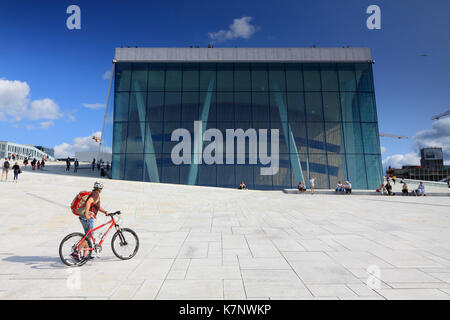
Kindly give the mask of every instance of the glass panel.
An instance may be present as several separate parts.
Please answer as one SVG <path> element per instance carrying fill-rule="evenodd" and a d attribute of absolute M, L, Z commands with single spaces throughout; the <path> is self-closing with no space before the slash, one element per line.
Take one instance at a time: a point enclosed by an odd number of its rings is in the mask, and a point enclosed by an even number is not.
<path fill-rule="evenodd" d="M 289 121 L 294 122 L 302 122 L 306 121 L 305 110 L 304 94 L 302 93 L 287 93 L 288 114 L 289 120 Z"/>
<path fill-rule="evenodd" d="M 215 125 L 216 120 L 217 118 L 216 97 L 216 93 L 214 92 L 209 93 L 207 92 L 200 92 L 200 111 L 202 116 L 204 111 L 207 116 L 206 120 L 208 123 L 212 123 Z"/>
<path fill-rule="evenodd" d="M 309 157 L 308 165 L 309 171 L 309 178 L 316 178 L 315 184 L 315 188 L 319 189 L 322 188 L 326 188 L 326 189 L 330 188 L 329 183 L 328 175 L 327 160 L 326 154 L 311 154 L 310 152 Z M 310 186 L 309 180 L 308 178 L 307 186 Z"/>
<path fill-rule="evenodd" d="M 343 139 L 342 134 L 342 124 L 338 122 L 326 122 L 325 125 L 326 132 L 327 152 L 332 153 L 343 153 L 344 151 Z"/>
<path fill-rule="evenodd" d="M 269 64 L 269 80 L 270 90 L 273 91 L 282 91 L 282 92 L 286 91 L 286 81 L 285 76 L 284 65 L 282 64 L 273 63 Z"/>
<path fill-rule="evenodd" d="M 303 122 L 291 122 L 290 125 L 295 141 L 296 148 L 298 153 L 306 153 L 307 151 L 307 145 L 306 128 L 306 124 Z M 293 152 L 293 150 L 290 151 Z"/>
<path fill-rule="evenodd" d="M 114 121 L 128 121 L 129 101 L 129 93 L 128 93 L 122 92 L 124 93 L 115 93 L 114 110 Z"/>
<path fill-rule="evenodd" d="M 324 113 L 325 121 L 341 121 L 341 114 L 339 102 L 340 97 L 338 92 L 323 92 L 323 101 Z"/>
<path fill-rule="evenodd" d="M 145 123 L 143 122 L 129 122 L 128 124 L 127 147 L 127 153 L 143 153 L 144 149 L 144 141 L 145 127 Z"/>
<path fill-rule="evenodd" d="M 149 182 L 161 182 L 162 174 L 162 161 L 161 155 L 149 154 L 144 154 L 144 175 L 143 180 Z"/>
<path fill-rule="evenodd" d="M 125 155 L 123 154 L 119 155 L 113 155 L 112 158 L 112 178 L 115 179 L 124 179 L 125 159 Z"/>
<path fill-rule="evenodd" d="M 130 95 L 130 102 L 129 121 L 145 121 L 146 107 L 147 93 L 145 92 L 132 92 Z"/>
<path fill-rule="evenodd" d="M 235 168 L 235 184 L 234 182 L 236 189 L 240 184 L 242 180 L 246 185 L 248 189 L 252 189 L 254 188 L 253 167 L 254 166 L 244 165 L 236 165 Z M 248 158 L 247 156 L 246 163 L 248 163 Z"/>
<path fill-rule="evenodd" d="M 165 99 L 164 118 L 165 121 L 177 121 L 181 120 L 181 94 L 179 93 L 167 93 L 166 91 L 165 95 Z"/>
<path fill-rule="evenodd" d="M 180 180 L 180 166 L 176 165 L 173 164 L 171 160 L 171 155 L 169 154 L 164 154 L 162 157 L 162 175 L 161 182 L 166 183 L 170 183 L 179 184 Z"/>
<path fill-rule="evenodd" d="M 321 64 L 320 66 L 321 70 L 321 74 L 322 88 L 323 91 L 337 91 L 339 90 L 338 83 L 338 79 L 337 75 L 336 64 Z"/>
<path fill-rule="evenodd" d="M 279 169 L 277 174 L 273 175 L 273 188 L 276 190 L 284 189 L 293 187 L 292 186 L 291 181 L 291 172 L 289 154 L 285 154 L 281 153 L 279 156 Z"/>
<path fill-rule="evenodd" d="M 126 148 L 127 130 L 127 123 L 123 123 L 118 122 L 114 123 L 114 128 L 113 149 L 113 153 L 125 153 Z"/>
<path fill-rule="evenodd" d="M 270 95 L 270 115 L 271 121 L 287 121 L 288 119 L 286 93 L 275 92 L 271 92 Z"/>
<path fill-rule="evenodd" d="M 162 153 L 163 137 L 164 139 L 163 132 L 163 123 L 161 122 L 147 122 L 146 124 L 145 143 L 145 153 L 153 153 L 158 154 Z M 169 138 L 170 140 L 170 135 Z"/>
<path fill-rule="evenodd" d="M 343 121 L 360 121 L 359 110 L 357 98 L 357 96 L 355 92 L 341 92 L 340 96 L 341 100 L 341 104 Z"/>
<path fill-rule="evenodd" d="M 181 91 L 181 87 L 182 83 L 181 84 L 182 77 L 181 64 L 167 64 L 166 67 L 165 91 Z"/>
<path fill-rule="evenodd" d="M 362 129 L 362 133 L 364 144 L 364 152 L 367 154 L 379 154 L 380 152 L 379 139 L 378 132 L 378 128 L 376 123 L 361 123 Z"/>
<path fill-rule="evenodd" d="M 372 65 L 369 63 L 359 63 L 355 65 L 356 80 L 357 86 L 357 90 L 360 91 L 372 91 L 374 90 L 373 86 Z"/>
<path fill-rule="evenodd" d="M 381 184 L 383 180 L 383 173 L 381 163 L 381 159 L 380 155 L 365 155 L 365 162 L 367 174 L 368 186 L 369 189 L 373 189 L 375 190 L 380 187 Z"/>
<path fill-rule="evenodd" d="M 323 121 L 322 97 L 322 94 L 319 92 L 306 92 L 305 95 L 305 99 L 306 111 L 307 121 L 311 122 L 312 121 Z"/>
<path fill-rule="evenodd" d="M 343 123 L 344 133 L 345 147 L 346 153 L 354 154 L 355 153 L 363 153 L 362 140 L 361 130 L 360 123 L 358 122 L 355 122 L 351 123 Z"/>
<path fill-rule="evenodd" d="M 234 90 L 237 91 L 251 91 L 250 70 L 250 65 L 246 63 L 236 63 L 234 66 Z"/>
<path fill-rule="evenodd" d="M 367 189 L 367 182 L 365 166 L 364 155 L 351 155 L 347 154 L 346 157 L 348 174 L 347 179 L 352 185 L 352 189 Z"/>
<path fill-rule="evenodd" d="M 235 184 L 235 178 L 234 165 L 221 165 L 217 166 L 217 186 L 222 187 L 228 187 L 233 188 L 237 187 Z"/>
<path fill-rule="evenodd" d="M 338 70 L 340 91 L 356 91 L 356 80 L 355 76 L 354 65 L 352 64 L 338 64 Z"/>
<path fill-rule="evenodd" d="M 229 63 L 227 64 L 218 64 L 217 67 L 217 91 L 233 91 L 233 64 Z"/>
<path fill-rule="evenodd" d="M 217 118 L 221 121 L 234 121 L 234 102 L 233 93 L 229 92 L 231 93 L 217 93 Z"/>
<path fill-rule="evenodd" d="M 273 176 L 271 175 L 261 175 L 261 168 L 267 167 L 269 166 L 264 166 L 258 163 L 257 165 L 252 165 L 254 177 L 254 187 L 255 189 L 268 190 L 272 190 L 273 188 Z"/>
<path fill-rule="evenodd" d="M 327 156 L 328 162 L 328 171 L 330 183 L 330 187 L 331 189 L 335 189 L 339 181 L 340 181 L 343 185 L 347 176 L 345 159 L 345 155 L 328 154 Z"/>
<path fill-rule="evenodd" d="M 182 121 L 190 121 L 199 120 L 199 93 L 197 92 L 184 92 L 182 96 Z"/>
<path fill-rule="evenodd" d="M 252 117 L 251 111 L 252 111 L 251 97 L 251 93 L 249 92 L 239 92 L 241 93 L 236 93 L 234 94 L 235 116 L 236 121 L 251 121 Z"/>
<path fill-rule="evenodd" d="M 200 90 L 202 91 L 206 91 L 210 90 L 215 91 L 216 87 L 216 65 L 214 64 L 206 64 L 202 63 L 201 65 L 200 63 Z"/>
<path fill-rule="evenodd" d="M 149 65 L 148 78 L 148 90 L 151 91 L 163 91 L 165 87 L 165 65 L 163 64 L 151 64 Z"/>
<path fill-rule="evenodd" d="M 360 93 L 358 94 L 359 98 L 359 102 L 361 119 L 362 122 L 375 122 L 377 121 L 377 117 L 375 105 L 374 96 L 372 93 Z"/>
<path fill-rule="evenodd" d="M 172 148 L 182 140 L 180 137 L 180 141 L 171 141 L 171 136 L 173 131 L 182 127 L 180 122 L 165 122 L 163 128 L 164 132 L 163 139 L 163 153 L 168 154 L 169 154 L 169 158 L 172 151 Z M 191 126 L 193 125 L 192 123 Z"/>
<path fill-rule="evenodd" d="M 115 67 L 115 91 L 129 91 L 130 89 L 131 73 L 131 65 L 127 63 L 117 63 Z"/>
<path fill-rule="evenodd" d="M 267 64 L 262 64 L 256 63 L 251 65 L 252 71 L 251 75 L 252 79 L 252 90 L 255 91 L 268 91 L 268 79 L 267 68 Z"/>
<path fill-rule="evenodd" d="M 203 165 L 199 165 L 198 179 L 198 183 L 199 185 L 208 186 L 216 186 L 217 184 L 216 180 L 217 178 L 217 166 L 215 165 L 211 165 L 201 164 Z"/>
<path fill-rule="evenodd" d="M 183 83 L 183 91 L 198 91 L 199 85 L 199 65 L 197 64 L 183 64 L 183 77 L 182 75 Z"/>
<path fill-rule="evenodd" d="M 279 135 L 279 153 L 289 153 L 289 133 L 288 122 L 276 122 L 272 121 L 271 124 L 271 129 L 278 129 Z M 271 141 L 270 135 L 268 131 L 268 138 L 267 136 L 268 141 Z"/>
<path fill-rule="evenodd" d="M 131 79 L 131 91 L 147 91 L 147 64 L 134 64 Z"/>
<path fill-rule="evenodd" d="M 268 93 L 264 93 L 254 92 L 252 94 L 252 113 L 253 121 L 269 121 L 269 97 Z"/>
<path fill-rule="evenodd" d="M 288 63 L 285 65 L 286 71 L 287 92 L 288 91 L 303 91 L 303 79 L 302 68 L 300 64 L 294 64 Z"/>
<path fill-rule="evenodd" d="M 309 148 L 309 153 L 325 153 L 325 146 L 324 135 L 325 131 L 324 130 L 324 126 L 322 122 L 319 122 L 315 123 L 307 123 L 308 144 Z"/>
<path fill-rule="evenodd" d="M 162 121 L 163 119 L 164 105 L 164 93 L 162 92 L 151 92 L 148 94 L 147 103 L 147 121 Z"/>
<path fill-rule="evenodd" d="M 304 90 L 307 91 L 321 91 L 321 82 L 320 78 L 319 65 L 317 64 L 309 64 L 309 63 L 303 65 L 304 86 Z"/>
<path fill-rule="evenodd" d="M 127 154 L 125 157 L 126 159 L 124 179 L 128 180 L 141 181 L 143 180 L 143 154 Z"/>

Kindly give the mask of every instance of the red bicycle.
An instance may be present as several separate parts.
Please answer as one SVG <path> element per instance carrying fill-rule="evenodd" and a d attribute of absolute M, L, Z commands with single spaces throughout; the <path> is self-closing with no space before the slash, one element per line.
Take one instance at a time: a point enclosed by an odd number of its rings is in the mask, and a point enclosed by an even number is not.
<path fill-rule="evenodd" d="M 82 266 L 90 259 L 94 250 L 98 255 L 102 250 L 102 245 L 109 231 L 115 226 L 116 231 L 112 238 L 111 243 L 112 250 L 115 256 L 122 260 L 127 260 L 133 258 L 137 253 L 139 246 L 139 239 L 136 233 L 132 230 L 128 228 L 121 228 L 114 218 L 115 215 L 121 215 L 120 211 L 108 214 L 111 219 L 110 221 L 95 228 L 90 230 L 85 234 L 76 232 L 68 235 L 63 239 L 59 247 L 59 254 L 63 263 L 69 266 Z M 110 226 L 105 233 L 100 236 L 101 240 L 97 245 L 94 237 L 93 232 L 108 225 Z"/>

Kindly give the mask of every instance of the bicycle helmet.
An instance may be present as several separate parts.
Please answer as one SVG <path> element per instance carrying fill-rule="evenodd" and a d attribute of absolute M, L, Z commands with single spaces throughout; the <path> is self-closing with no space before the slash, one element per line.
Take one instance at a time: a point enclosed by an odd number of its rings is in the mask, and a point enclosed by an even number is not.
<path fill-rule="evenodd" d="M 103 189 L 104 185 L 103 187 L 103 183 L 99 182 L 96 181 L 94 184 L 93 190 L 94 188 L 94 190 L 99 189 Z"/>

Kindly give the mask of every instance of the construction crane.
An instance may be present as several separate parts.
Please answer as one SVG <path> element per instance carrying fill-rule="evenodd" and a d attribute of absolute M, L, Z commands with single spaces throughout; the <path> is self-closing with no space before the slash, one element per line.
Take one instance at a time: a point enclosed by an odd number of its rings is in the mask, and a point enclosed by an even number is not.
<path fill-rule="evenodd" d="M 450 115 L 450 110 L 449 110 L 445 112 L 437 115 L 433 117 L 432 116 L 432 120 L 437 120 L 448 115 Z"/>
<path fill-rule="evenodd" d="M 404 139 L 408 139 L 408 137 L 406 136 L 396 135 L 394 134 L 382 133 L 380 131 L 379 136 L 393 138 Z"/>
<path fill-rule="evenodd" d="M 92 139 L 96 141 L 96 142 L 100 142 L 101 138 L 100 140 L 100 137 L 93 136 Z"/>

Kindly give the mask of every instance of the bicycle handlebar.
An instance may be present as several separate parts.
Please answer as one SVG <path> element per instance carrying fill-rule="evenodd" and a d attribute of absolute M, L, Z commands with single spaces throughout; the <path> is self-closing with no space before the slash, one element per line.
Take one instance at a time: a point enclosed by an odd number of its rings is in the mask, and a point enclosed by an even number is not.
<path fill-rule="evenodd" d="M 121 213 L 121 211 L 117 211 L 113 213 L 110 213 L 107 215 L 113 217 L 115 215 L 120 215 Z"/>

